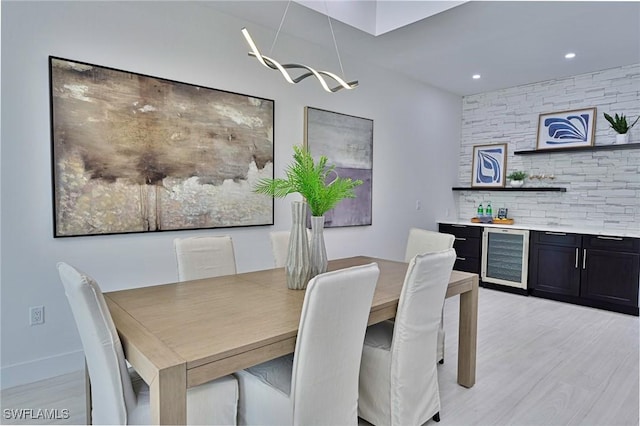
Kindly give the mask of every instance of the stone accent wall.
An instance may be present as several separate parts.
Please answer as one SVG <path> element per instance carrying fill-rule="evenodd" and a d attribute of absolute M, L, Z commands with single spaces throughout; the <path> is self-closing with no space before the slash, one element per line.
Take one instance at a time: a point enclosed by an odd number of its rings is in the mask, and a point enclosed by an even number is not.
<path fill-rule="evenodd" d="M 542 186 L 566 187 L 568 192 L 530 192 L 462 191 L 458 193 L 458 217 L 462 220 L 475 216 L 478 204 L 491 202 L 494 215 L 499 207 L 506 207 L 517 223 L 536 225 L 558 225 L 600 227 L 606 229 L 640 229 L 640 149 L 610 151 L 546 153 L 531 155 L 513 155 L 514 151 L 535 149 L 539 114 L 567 110 L 597 107 L 595 145 L 608 145 L 615 142 L 615 133 L 604 118 L 602 113 L 623 113 L 634 120 L 640 113 L 640 63 L 556 80 L 547 81 L 464 97 L 463 105 L 459 177 L 461 186 L 469 186 L 471 179 L 471 158 L 474 145 L 508 143 L 507 171 L 524 170 L 530 175 L 553 175 L 556 179 L 526 180 L 525 187 Z M 640 143 L 640 121 L 630 132 L 630 143 Z"/>

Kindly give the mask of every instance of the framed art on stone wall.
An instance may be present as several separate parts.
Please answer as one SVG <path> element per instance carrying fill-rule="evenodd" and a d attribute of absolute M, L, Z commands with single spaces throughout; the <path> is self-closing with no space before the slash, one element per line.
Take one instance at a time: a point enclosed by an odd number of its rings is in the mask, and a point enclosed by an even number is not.
<path fill-rule="evenodd" d="M 543 114 L 539 115 L 536 150 L 591 146 L 594 142 L 595 123 L 596 115 L 596 108 L 585 108 L 587 109 L 574 110 Z"/>
<path fill-rule="evenodd" d="M 481 145 L 473 146 L 472 167 L 472 178 L 471 187 L 505 187 L 505 176 L 507 153 L 507 144 L 493 144 L 491 145 Z"/>
<path fill-rule="evenodd" d="M 325 214 L 325 227 L 363 226 L 372 224 L 372 193 L 373 141 L 373 120 L 309 107 L 305 107 L 304 135 L 307 148 L 314 157 L 325 155 L 328 159 L 328 163 L 336 166 L 335 170 L 340 177 L 362 180 L 363 184 L 355 188 L 355 198 L 342 200 L 336 207 Z"/>
<path fill-rule="evenodd" d="M 52 146 L 54 237 L 59 237 L 261 225 L 273 224 L 273 199 L 252 192 L 253 182 L 273 175 L 274 100 L 213 89 L 66 59 L 49 57 Z"/>

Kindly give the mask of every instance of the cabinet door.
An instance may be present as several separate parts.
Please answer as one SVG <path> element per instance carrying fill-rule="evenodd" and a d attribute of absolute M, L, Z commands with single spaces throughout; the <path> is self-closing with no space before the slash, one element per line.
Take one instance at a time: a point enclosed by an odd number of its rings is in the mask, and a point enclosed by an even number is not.
<path fill-rule="evenodd" d="M 455 236 L 454 247 L 457 257 L 454 267 L 455 270 L 470 272 L 480 275 L 481 242 L 482 228 L 477 226 L 443 224 L 439 224 L 439 232 L 451 234 Z"/>
<path fill-rule="evenodd" d="M 581 292 L 581 296 L 590 299 L 625 305 L 638 306 L 638 278 L 640 270 L 640 254 L 596 249 L 585 249 L 583 262 Z"/>
<path fill-rule="evenodd" d="M 531 247 L 529 271 L 529 288 L 536 290 L 558 294 L 572 296 L 579 296 L 580 292 L 580 268 L 578 256 L 580 255 L 578 247 L 570 247 L 540 244 L 532 244 Z"/>

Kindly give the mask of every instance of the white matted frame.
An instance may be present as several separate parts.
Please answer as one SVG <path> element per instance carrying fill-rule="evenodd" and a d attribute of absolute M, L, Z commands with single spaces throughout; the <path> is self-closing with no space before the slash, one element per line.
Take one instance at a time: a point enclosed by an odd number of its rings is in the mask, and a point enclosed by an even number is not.
<path fill-rule="evenodd" d="M 472 169 L 471 187 L 505 187 L 505 176 L 507 157 L 507 144 L 493 144 L 491 145 L 481 145 L 473 146 Z"/>
<path fill-rule="evenodd" d="M 538 123 L 537 142 L 536 149 L 539 150 L 592 146 L 594 142 L 594 138 L 596 115 L 596 107 L 582 109 L 540 114 Z"/>

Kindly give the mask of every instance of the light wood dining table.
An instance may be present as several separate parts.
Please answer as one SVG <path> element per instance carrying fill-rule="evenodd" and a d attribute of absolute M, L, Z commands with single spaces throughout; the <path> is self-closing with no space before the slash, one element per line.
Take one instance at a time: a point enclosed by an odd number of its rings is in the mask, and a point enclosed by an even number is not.
<path fill-rule="evenodd" d="M 305 291 L 287 289 L 284 268 L 271 269 L 213 278 L 109 292 L 104 294 L 123 346 L 126 358 L 150 387 L 150 404 L 153 424 L 186 424 L 186 389 L 294 351 L 301 310 Z M 458 358 L 458 384 L 468 388 L 475 385 L 478 294 L 478 274 L 452 271 L 446 297 L 460 295 Z M 395 317 L 401 290 L 408 264 L 389 260 L 361 256 L 329 261 L 329 271 L 376 262 L 380 271 L 369 319 L 370 325 Z"/>

